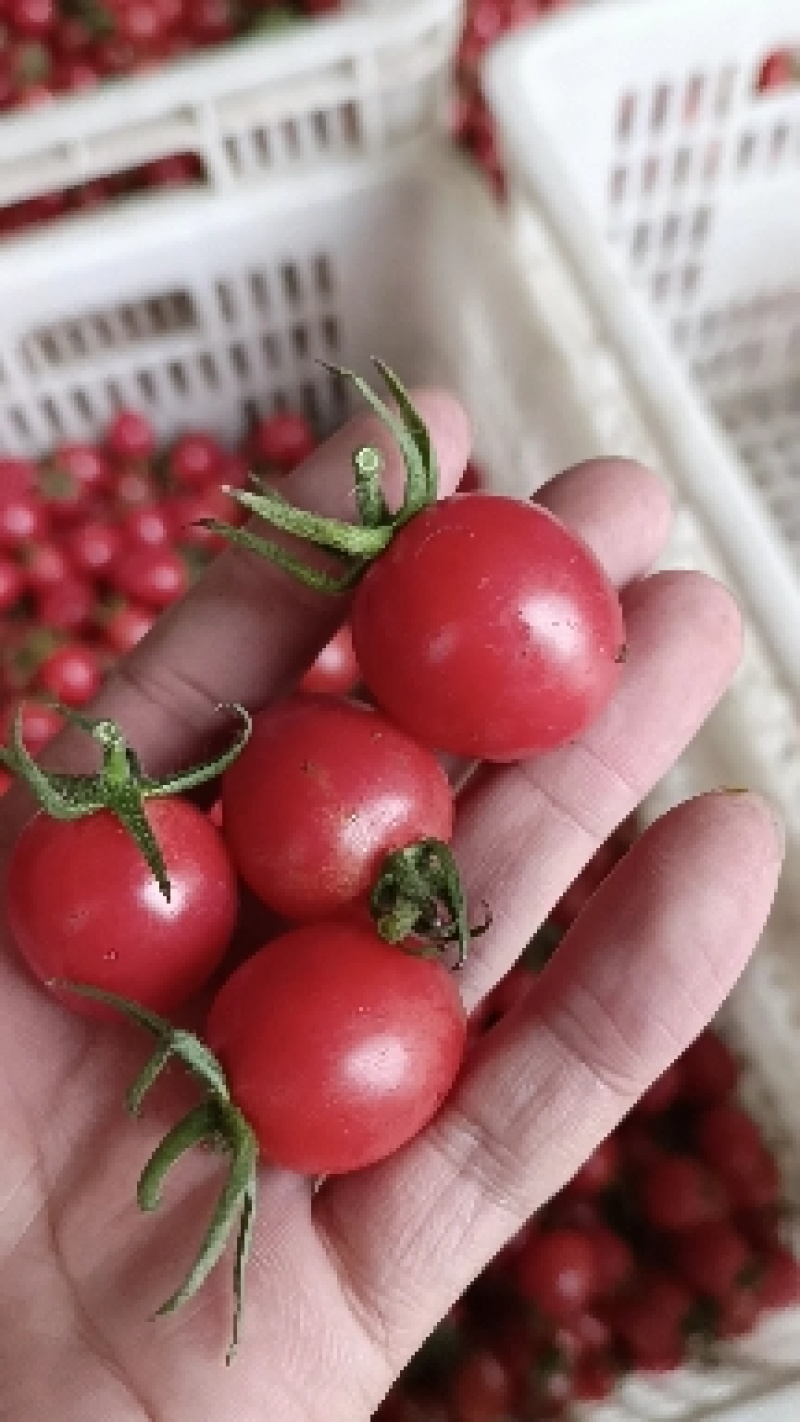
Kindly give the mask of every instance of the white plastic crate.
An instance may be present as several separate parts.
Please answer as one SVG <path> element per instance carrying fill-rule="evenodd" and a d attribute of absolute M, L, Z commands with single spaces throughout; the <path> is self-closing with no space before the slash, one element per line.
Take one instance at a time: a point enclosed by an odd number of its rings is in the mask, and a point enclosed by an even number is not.
<path fill-rule="evenodd" d="M 795 0 L 626 0 L 567 12 L 500 45 L 486 67 L 486 89 L 502 123 L 514 185 L 525 201 L 528 240 L 543 251 L 552 239 L 569 263 L 590 308 L 594 348 L 611 347 L 621 364 L 627 395 L 642 411 L 681 487 L 690 492 L 723 544 L 739 585 L 796 687 L 800 685 L 800 87 L 758 94 L 758 72 L 771 51 L 800 46 L 800 8 Z M 587 344 L 575 356 L 591 379 Z"/>
<path fill-rule="evenodd" d="M 149 75 L 120 80 L 42 108 L 0 115 L 0 206 L 110 175 L 123 173 L 154 159 L 187 151 L 202 159 L 208 185 L 218 191 L 269 177 L 273 172 L 361 153 L 375 153 L 412 139 L 442 117 L 452 58 L 460 29 L 462 0 L 343 0 L 342 12 L 269 35 L 245 37 L 213 51 L 192 56 Z"/>
<path fill-rule="evenodd" d="M 604 364 L 607 399 L 601 402 L 561 343 L 566 329 L 579 331 L 589 318 L 554 259 L 534 289 L 508 229 L 477 177 L 450 151 L 432 142 L 411 155 L 333 166 L 220 199 L 179 193 L 158 211 L 109 212 L 54 236 L 45 231 L 15 245 L 13 259 L 0 260 L 0 366 L 0 448 L 43 451 L 59 438 L 88 436 L 102 429 L 119 400 L 144 408 L 165 437 L 199 420 L 230 436 L 240 431 L 250 409 L 300 401 L 323 426 L 342 417 L 341 392 L 315 360 L 320 356 L 366 368 L 370 354 L 380 353 L 409 381 L 440 380 L 459 393 L 475 421 L 477 454 L 497 488 L 526 495 L 561 466 L 606 449 L 656 458 L 654 437 L 627 399 L 611 355 Z M 800 732 L 795 712 L 754 633 L 735 689 L 649 804 L 650 814 L 711 785 L 750 783 L 774 795 L 789 820 L 789 864 L 775 914 L 756 960 L 726 1012 L 728 1029 L 751 1063 L 746 1088 L 783 1162 L 787 1193 L 800 1205 L 800 1108 L 796 1086 L 800 1048 L 800 984 L 794 963 L 800 916 Z M 621 1417 L 685 1419 L 709 1415 L 708 1406 L 766 1392 L 774 1398 L 800 1379 L 800 1318 L 790 1313 L 729 1354 L 715 1374 L 680 1373 L 657 1387 L 636 1382 L 620 1396 Z M 668 562 L 726 574 L 688 500 L 682 499 Z"/>

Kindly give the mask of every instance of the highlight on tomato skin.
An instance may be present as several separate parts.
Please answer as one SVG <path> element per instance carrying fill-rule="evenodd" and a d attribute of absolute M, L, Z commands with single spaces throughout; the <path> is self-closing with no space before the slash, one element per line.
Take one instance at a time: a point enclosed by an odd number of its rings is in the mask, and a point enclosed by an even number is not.
<path fill-rule="evenodd" d="M 366 686 L 385 713 L 424 744 L 469 758 L 509 761 L 555 748 L 574 738 L 601 713 L 617 685 L 625 652 L 625 629 L 618 595 L 594 556 L 582 541 L 541 507 L 497 495 L 480 493 L 455 496 L 424 508 L 397 532 L 386 550 L 367 569 L 354 595 L 350 619 L 356 654 Z"/>
<path fill-rule="evenodd" d="M 387 853 L 428 837 L 447 842 L 452 835 L 454 808 L 452 789 L 435 756 L 376 711 L 343 699 L 298 693 L 275 704 L 255 718 L 250 744 L 223 778 L 223 817 L 226 840 L 240 874 L 262 901 L 288 920 L 302 921 L 333 914 L 353 902 L 366 899 Z"/>
<path fill-rule="evenodd" d="M 334 1174 L 359 1169 L 387 1157 L 420 1132 L 439 1108 L 455 1081 L 465 1047 L 466 1019 L 455 980 L 442 964 L 389 944 L 361 924 L 327 921 L 291 931 L 273 940 L 238 969 L 222 987 L 208 1012 L 207 1042 L 225 1070 L 233 1099 L 255 1133 L 264 1159 L 307 1175 Z"/>

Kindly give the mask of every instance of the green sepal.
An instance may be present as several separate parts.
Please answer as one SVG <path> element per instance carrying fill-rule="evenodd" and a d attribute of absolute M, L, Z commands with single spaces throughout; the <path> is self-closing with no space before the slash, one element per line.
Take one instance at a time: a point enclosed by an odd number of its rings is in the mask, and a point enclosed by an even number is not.
<path fill-rule="evenodd" d="M 18 707 L 12 728 L 10 748 L 0 748 L 0 761 L 27 784 L 46 813 L 56 820 L 75 820 L 104 810 L 114 815 L 135 842 L 152 872 L 164 897 L 170 900 L 170 883 L 161 848 L 145 814 L 145 799 L 177 795 L 204 783 L 222 773 L 241 752 L 251 735 L 252 723 L 248 712 L 238 704 L 225 705 L 218 709 L 235 712 L 241 722 L 241 728 L 233 743 L 224 753 L 187 771 L 156 779 L 144 775 L 138 759 L 116 723 L 106 718 L 92 719 L 70 708 L 51 702 L 67 722 L 89 735 L 102 749 L 102 768 L 100 774 L 72 775 L 44 770 L 28 752 L 23 741 L 22 706 Z"/>
<path fill-rule="evenodd" d="M 491 921 L 489 915 L 482 925 L 470 926 L 466 900 L 457 865 L 449 846 L 430 837 L 388 854 L 385 858 L 370 897 L 370 908 L 377 931 L 388 942 L 399 943 L 412 936 L 440 948 L 449 943 L 457 944 L 457 968 L 462 967 L 467 957 L 471 939 L 486 931 Z"/>

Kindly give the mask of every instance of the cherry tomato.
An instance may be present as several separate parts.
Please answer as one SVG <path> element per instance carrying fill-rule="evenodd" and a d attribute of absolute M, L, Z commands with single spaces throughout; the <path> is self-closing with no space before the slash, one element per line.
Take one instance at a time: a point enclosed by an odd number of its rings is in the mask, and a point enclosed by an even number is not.
<path fill-rule="evenodd" d="M 736 1088 L 741 1072 L 739 1063 L 725 1043 L 713 1031 L 705 1031 L 681 1057 L 681 1071 L 683 1079 L 683 1093 L 687 1100 L 708 1105 L 731 1095 Z"/>
<path fill-rule="evenodd" d="M 233 930 L 237 905 L 236 878 L 221 840 L 205 815 L 187 802 L 174 798 L 147 800 L 146 816 L 162 848 L 172 887 L 172 899 L 167 903 L 137 845 L 114 817 L 105 811 L 70 822 L 59 822 L 40 812 L 24 829 L 12 853 L 8 874 L 7 905 L 12 936 L 32 972 L 44 982 L 54 978 L 102 987 L 162 1013 L 170 1011 L 204 985 L 221 961 Z M 65 994 L 64 999 L 72 1009 L 94 1016 L 111 1015 L 96 1004 Z"/>
<path fill-rule="evenodd" d="M 69 559 L 58 543 L 48 539 L 44 539 L 29 544 L 23 551 L 21 560 L 25 571 L 26 582 L 33 591 L 42 592 L 59 587 L 71 574 Z"/>
<path fill-rule="evenodd" d="M 355 923 L 325 921 L 280 936 L 236 970 L 212 1003 L 207 1030 L 208 1041 L 226 1071 L 234 1099 L 255 1132 L 265 1158 L 308 1175 L 339 1173 L 362 1168 L 391 1154 L 425 1127 L 448 1093 L 461 1063 L 465 1038 L 465 1016 L 453 979 L 440 963 L 413 956 Z"/>
<path fill-rule="evenodd" d="M 0 491 L 0 548 L 16 548 L 23 544 L 42 538 L 46 533 L 48 521 L 45 509 L 36 496 L 23 493 L 6 495 L 4 491 Z"/>
<path fill-rule="evenodd" d="M 300 687 L 304 692 L 344 696 L 353 691 L 361 678 L 353 646 L 352 635 L 348 625 L 344 624 L 324 647 L 300 682 Z"/>
<path fill-rule="evenodd" d="M 729 1221 L 714 1221 L 682 1234 L 674 1241 L 672 1258 L 676 1269 L 689 1285 L 705 1296 L 720 1300 L 725 1299 L 737 1285 L 743 1282 L 747 1271 L 752 1262 L 751 1252 L 745 1240 Z"/>
<path fill-rule="evenodd" d="M 86 579 L 70 574 L 57 586 L 43 590 L 37 601 L 38 620 L 42 625 L 62 632 L 77 632 L 86 626 L 93 610 L 95 600 L 93 587 Z"/>
<path fill-rule="evenodd" d="M 114 582 L 119 591 L 132 600 L 159 609 L 169 605 L 183 595 L 188 585 L 187 570 L 179 555 L 167 546 L 147 548 L 139 546 L 131 549 L 121 556 L 114 571 Z"/>
<path fill-rule="evenodd" d="M 668 1231 L 681 1231 L 718 1220 L 725 1214 L 727 1203 L 725 1195 L 718 1181 L 703 1165 L 688 1156 L 680 1155 L 666 1155 L 649 1167 L 642 1181 L 641 1190 L 642 1207 L 648 1220 L 661 1229 Z"/>
<path fill-rule="evenodd" d="M 617 1383 L 617 1369 L 613 1358 L 610 1354 L 582 1358 L 577 1366 L 573 1381 L 574 1395 L 578 1401 L 601 1401 L 612 1395 Z"/>
<path fill-rule="evenodd" d="M 282 472 L 288 472 L 303 462 L 313 451 L 316 446 L 316 440 L 312 429 L 305 417 L 297 412 L 279 412 L 258 422 L 251 436 L 250 445 L 254 458 Z"/>
<path fill-rule="evenodd" d="M 447 778 L 434 756 L 374 711 L 354 703 L 300 694 L 276 704 L 256 718 L 250 742 L 222 779 L 225 835 L 239 872 L 260 899 L 284 917 L 301 921 L 334 913 L 368 894 L 385 854 L 427 836 L 448 842 L 453 828 L 453 797 Z"/>
<path fill-rule="evenodd" d="M 758 1288 L 763 1306 L 768 1309 L 779 1309 L 791 1307 L 800 1303 L 800 1261 L 782 1245 L 775 1245 L 767 1256 Z"/>
<path fill-rule="evenodd" d="M 548 1233 L 534 1234 L 526 1243 L 517 1263 L 517 1282 L 522 1294 L 536 1305 L 546 1317 L 555 1322 L 567 1322 L 582 1313 L 597 1291 L 597 1267 L 592 1245 L 585 1235 L 576 1230 L 556 1229 Z"/>
<path fill-rule="evenodd" d="M 133 410 L 125 409 L 117 414 L 106 434 L 106 447 L 115 458 L 126 460 L 146 459 L 153 453 L 156 443 L 155 433 L 150 423 L 144 416 Z"/>
<path fill-rule="evenodd" d="M 139 548 L 163 548 L 171 543 L 172 529 L 170 520 L 164 509 L 157 505 L 139 504 L 130 510 L 123 519 L 120 526 L 123 535 L 128 545 Z"/>
<path fill-rule="evenodd" d="M 153 610 L 130 603 L 124 603 L 111 613 L 106 622 L 104 629 L 106 642 L 112 650 L 121 654 L 128 652 L 144 637 L 153 625 L 157 615 Z"/>
<path fill-rule="evenodd" d="M 511 1411 L 514 1389 L 508 1369 L 496 1355 L 483 1347 L 471 1352 L 457 1368 L 449 1390 L 450 1407 L 455 1422 L 500 1422 Z"/>
<path fill-rule="evenodd" d="M 598 1297 L 610 1297 L 622 1291 L 632 1280 L 635 1267 L 634 1256 L 628 1243 L 616 1232 L 603 1224 L 598 1224 L 586 1231 L 594 1251 L 598 1283 Z"/>
<path fill-rule="evenodd" d="M 116 525 L 104 519 L 99 518 L 89 520 L 80 524 L 70 532 L 65 542 L 67 553 L 74 568 L 85 576 L 95 578 L 108 577 L 119 555 L 122 544 L 121 536 Z"/>
<path fill-rule="evenodd" d="M 212 435 L 199 432 L 183 435 L 174 445 L 169 456 L 169 471 L 176 484 L 188 489 L 203 489 L 219 480 L 223 466 L 223 451 L 218 442 Z"/>
<path fill-rule="evenodd" d="M 51 654 L 40 666 L 37 675 L 38 684 L 43 690 L 60 702 L 68 706 L 79 707 L 88 703 L 99 691 L 102 677 L 99 659 L 93 648 L 78 642 L 72 642 L 64 645 Z"/>
<path fill-rule="evenodd" d="M 757 1289 L 746 1284 L 739 1284 L 722 1301 L 719 1307 L 716 1323 L 716 1333 L 722 1339 L 740 1338 L 751 1333 L 766 1309 Z"/>
<path fill-rule="evenodd" d="M 652 1271 L 643 1276 L 635 1291 L 611 1302 L 607 1307 L 607 1315 L 613 1329 L 636 1366 L 653 1371 L 671 1371 L 679 1366 L 683 1356 L 683 1328 L 693 1306 L 693 1296 L 680 1282 L 660 1272 Z"/>
<path fill-rule="evenodd" d="M 368 568 L 354 598 L 351 617 L 354 645 L 364 681 L 380 706 L 403 728 L 426 744 L 464 756 L 503 761 L 554 748 L 578 735 L 600 713 L 616 686 L 624 651 L 624 626 L 618 596 L 589 549 L 544 509 L 493 494 L 458 495 L 423 510 L 397 533 L 387 550 Z"/>

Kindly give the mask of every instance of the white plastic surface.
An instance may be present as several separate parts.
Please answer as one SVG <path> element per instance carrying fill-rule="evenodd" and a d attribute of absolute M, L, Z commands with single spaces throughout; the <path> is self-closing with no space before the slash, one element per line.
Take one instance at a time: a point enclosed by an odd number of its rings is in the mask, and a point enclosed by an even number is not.
<path fill-rule="evenodd" d="M 639 404 L 677 479 L 719 534 L 743 593 L 796 687 L 800 687 L 800 88 L 759 95 L 755 86 L 762 63 L 773 50 L 800 45 L 800 7 L 795 0 L 622 0 L 569 11 L 501 44 L 486 68 L 486 90 L 502 122 L 513 177 L 572 266 L 602 338 L 620 358 L 629 395 Z"/>
<path fill-rule="evenodd" d="M 370 354 L 379 353 L 408 381 L 441 381 L 459 393 L 474 420 L 477 454 L 498 489 L 526 495 L 563 465 L 603 451 L 637 455 L 664 466 L 657 440 L 629 395 L 613 353 L 592 345 L 590 316 L 556 256 L 524 242 L 516 254 L 510 232 L 479 180 L 452 152 L 431 142 L 422 150 L 378 162 L 347 162 L 219 199 L 179 193 L 138 224 L 134 208 L 15 244 L 13 260 L 0 258 L 0 449 L 46 450 L 56 439 L 96 434 L 121 400 L 145 409 L 165 437 L 199 421 L 231 436 L 240 431 L 249 410 L 298 401 L 325 427 L 343 415 L 342 392 L 315 360 L 320 356 L 367 370 Z M 756 634 L 750 635 L 737 687 L 648 805 L 650 814 L 712 785 L 748 783 L 774 795 L 788 820 L 788 862 L 777 909 L 759 954 L 727 1012 L 728 1030 L 750 1059 L 747 1092 L 781 1158 L 789 1197 L 800 1206 L 800 986 L 796 947 L 800 939 L 800 731 L 794 705 L 784 693 Z M 615 1418 L 668 1418 L 672 1422 L 718 1415 L 707 1408 L 769 1393 L 771 1407 L 792 1381 L 800 1384 L 800 1319 L 788 1314 L 746 1344 L 729 1349 L 719 1373 L 680 1373 L 662 1385 L 636 1383 L 621 1394 Z M 726 574 L 686 495 L 681 495 L 668 563 Z"/>
<path fill-rule="evenodd" d="M 213 52 L 191 56 L 152 74 L 121 80 L 38 109 L 0 114 L 0 206 L 112 174 L 123 173 L 150 160 L 188 151 L 202 158 L 209 186 L 221 190 L 270 177 L 273 173 L 346 156 L 388 150 L 430 129 L 443 110 L 451 61 L 460 27 L 461 0 L 345 0 L 342 12 L 280 32 L 237 40 Z"/>

